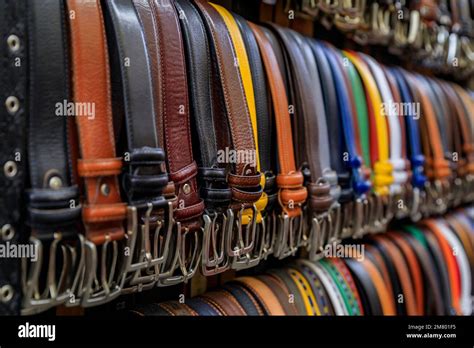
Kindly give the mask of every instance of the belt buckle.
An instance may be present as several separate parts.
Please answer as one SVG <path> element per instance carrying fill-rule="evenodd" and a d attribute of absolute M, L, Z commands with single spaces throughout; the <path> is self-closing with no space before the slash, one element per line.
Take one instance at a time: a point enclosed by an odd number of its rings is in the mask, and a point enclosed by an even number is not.
<path fill-rule="evenodd" d="M 265 222 L 266 227 L 265 232 L 263 237 L 262 256 L 263 259 L 267 259 L 269 255 L 274 253 L 275 244 L 277 233 L 277 217 L 275 212 L 271 211 L 262 218 L 268 222 Z"/>
<path fill-rule="evenodd" d="M 204 224 L 203 235 L 203 248 L 201 272 L 206 276 L 216 275 L 225 271 L 230 268 L 229 259 L 226 254 L 225 243 L 227 236 L 230 232 L 229 230 L 233 225 L 233 214 L 230 219 L 226 214 L 214 212 L 203 215 Z M 219 223 L 218 220 L 222 220 L 222 223 Z M 219 239 L 219 231 L 221 236 Z M 213 256 L 211 258 L 211 250 Z"/>
<path fill-rule="evenodd" d="M 311 223 L 310 242 L 307 247 L 309 255 L 308 256 L 310 260 L 315 261 L 323 258 L 324 247 L 328 244 L 329 240 L 329 235 L 331 231 L 332 223 L 329 212 L 323 212 L 325 213 L 315 214 L 313 217 Z"/>
<path fill-rule="evenodd" d="M 292 255 L 295 255 L 298 249 L 298 241 L 304 233 L 303 230 L 306 221 L 305 217 L 306 211 L 304 208 L 302 214 L 296 217 L 289 217 L 287 213 L 282 212 L 278 217 L 277 229 L 275 239 L 274 256 L 279 259 L 283 259 Z"/>
<path fill-rule="evenodd" d="M 167 206 L 163 218 L 155 220 L 156 227 L 152 235 L 150 235 L 150 229 L 151 215 L 153 207 L 150 203 L 148 205 L 143 224 L 138 225 L 138 215 L 136 207 L 130 206 L 128 209 L 127 247 L 130 255 L 126 260 L 124 268 L 124 274 L 126 287 L 122 288 L 122 293 L 126 294 L 144 290 L 151 289 L 158 280 L 162 265 L 168 261 L 170 253 L 170 244 L 174 223 L 172 212 L 173 208 L 171 202 L 167 202 Z M 170 258 L 174 260 L 177 253 L 177 248 L 174 248 Z M 160 235 L 163 230 L 165 235 Z M 136 247 L 140 248 L 139 253 Z M 150 243 L 153 238 L 153 244 Z"/>
<path fill-rule="evenodd" d="M 469 203 L 473 201 L 474 201 L 474 175 L 472 174 L 467 174 L 464 178 L 463 183 L 463 187 L 462 192 L 464 193 L 468 192 L 468 194 L 463 196 L 463 202 L 465 203 Z"/>
<path fill-rule="evenodd" d="M 195 274 L 201 261 L 202 251 L 202 244 L 200 241 L 199 233 L 204 233 L 203 227 L 192 231 L 186 226 L 183 233 L 182 229 L 181 222 L 175 222 L 176 230 L 176 244 L 177 252 L 172 260 L 168 271 L 163 273 L 163 269 L 158 277 L 157 286 L 169 286 L 181 283 L 187 283 Z M 194 241 L 191 245 L 192 253 L 188 252 L 189 248 L 187 246 L 187 237 L 190 233 L 194 236 Z M 166 262 L 161 268 L 167 267 Z M 180 274 L 175 274 L 179 270 Z"/>
<path fill-rule="evenodd" d="M 366 213 L 365 208 L 367 204 L 367 199 L 359 197 L 357 197 L 354 203 L 354 208 L 353 210 L 354 214 L 353 218 L 352 237 L 355 238 L 362 238 L 365 233 Z"/>
<path fill-rule="evenodd" d="M 265 242 L 266 226 L 265 221 L 262 217 L 262 222 L 256 225 L 256 234 L 254 240 L 254 246 L 251 251 L 243 255 L 234 257 L 232 261 L 232 265 L 231 268 L 235 270 L 240 270 L 250 268 L 256 266 L 260 261 L 263 257 Z"/>
<path fill-rule="evenodd" d="M 423 216 L 422 211 L 421 213 L 421 208 L 424 204 L 423 203 L 423 199 L 422 195 L 425 194 L 417 187 L 412 187 L 412 194 L 411 205 L 408 213 L 412 221 L 416 222 L 420 220 Z"/>
<path fill-rule="evenodd" d="M 447 205 L 445 201 L 445 196 L 443 192 L 443 185 L 441 181 L 437 179 L 433 183 L 429 181 L 426 184 L 427 201 L 429 208 L 428 214 L 443 214 L 447 209 Z"/>
<path fill-rule="evenodd" d="M 21 314 L 26 315 L 36 314 L 51 308 L 60 304 L 66 303 L 67 299 L 70 298 L 77 286 L 84 264 L 84 254 L 83 239 L 79 239 L 81 246 L 81 255 L 75 271 L 73 271 L 74 279 L 71 287 L 65 285 L 65 280 L 67 277 L 66 273 L 69 269 L 68 265 L 75 256 L 73 251 L 71 251 L 72 259 L 66 257 L 68 247 L 64 246 L 60 248 L 63 254 L 63 268 L 58 282 L 56 282 L 56 277 L 57 271 L 56 266 L 58 245 L 62 242 L 62 233 L 54 233 L 54 238 L 49 249 L 49 260 L 47 268 L 45 289 L 41 294 L 39 290 L 39 279 L 41 274 L 43 261 L 43 244 L 38 238 L 31 236 L 30 241 L 35 247 L 38 253 L 38 257 L 36 261 L 29 266 L 26 259 L 22 259 L 22 281 L 23 295 Z M 66 289 L 60 293 L 62 287 Z"/>
<path fill-rule="evenodd" d="M 236 223 L 230 226 L 230 232 L 227 236 L 226 244 L 226 248 L 228 256 L 233 257 L 237 257 L 251 252 L 254 247 L 255 237 L 256 233 L 257 217 L 258 211 L 254 203 L 251 208 L 252 210 L 252 218 L 249 224 L 245 225 L 246 237 L 247 237 L 245 241 L 243 236 L 242 221 L 242 215 L 245 208 L 243 204 L 238 213 Z M 228 209 L 228 216 L 231 216 L 233 219 L 234 214 L 232 209 Z"/>
<path fill-rule="evenodd" d="M 328 217 L 329 221 L 331 227 L 329 231 L 329 236 L 328 243 L 332 243 L 339 244 L 341 241 L 341 231 L 342 221 L 341 206 L 336 200 L 331 207 L 328 213 Z"/>

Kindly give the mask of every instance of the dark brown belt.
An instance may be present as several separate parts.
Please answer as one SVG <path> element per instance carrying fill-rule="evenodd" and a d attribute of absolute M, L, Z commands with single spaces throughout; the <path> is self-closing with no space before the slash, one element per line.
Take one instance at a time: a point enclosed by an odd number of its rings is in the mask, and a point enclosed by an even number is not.
<path fill-rule="evenodd" d="M 158 109 L 162 112 L 162 123 L 157 126 L 163 134 L 167 158 L 167 165 L 170 179 L 174 184 L 177 201 L 173 214 L 176 222 L 176 235 L 172 245 L 179 250 L 170 270 L 161 274 L 159 285 L 169 285 L 186 281 L 194 275 L 200 263 L 201 239 L 201 216 L 204 210 L 204 204 L 199 196 L 196 178 L 199 169 L 193 158 L 190 127 L 188 87 L 186 72 L 186 64 L 182 37 L 178 14 L 171 0 L 156 0 L 149 3 L 155 24 L 157 47 L 159 53 L 158 76 L 161 95 L 160 101 L 162 106 Z M 152 38 L 149 33 L 148 38 Z"/>
<path fill-rule="evenodd" d="M 199 0 L 195 3 L 203 19 L 209 37 L 211 54 L 213 62 L 213 70 L 212 75 L 216 82 L 213 93 L 216 130 L 219 141 L 218 148 L 223 151 L 230 150 L 245 154 L 256 154 L 256 149 L 248 106 L 238 66 L 229 62 L 236 62 L 236 56 L 230 35 L 224 21 L 216 9 L 205 1 Z M 229 257 L 240 257 L 250 252 L 253 248 L 252 236 L 255 235 L 257 212 L 255 204 L 260 198 L 263 191 L 260 184 L 261 176 L 257 169 L 255 161 L 248 161 L 249 155 L 243 160 L 225 164 L 228 169 L 227 181 L 232 193 L 232 200 L 227 214 L 229 218 L 226 250 Z M 252 213 L 247 217 L 252 220 L 245 227 L 242 223 L 242 217 L 246 208 L 251 208 Z"/>

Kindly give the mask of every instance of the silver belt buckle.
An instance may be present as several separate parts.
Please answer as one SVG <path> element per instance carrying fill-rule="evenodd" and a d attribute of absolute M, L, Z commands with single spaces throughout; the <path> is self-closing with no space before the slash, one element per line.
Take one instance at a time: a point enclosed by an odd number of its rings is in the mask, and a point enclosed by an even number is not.
<path fill-rule="evenodd" d="M 256 232 L 256 227 L 257 215 L 258 211 L 254 203 L 251 208 L 252 210 L 252 219 L 250 223 L 245 226 L 245 232 L 246 237 L 244 241 L 243 233 L 242 216 L 244 209 L 245 211 L 244 205 L 242 205 L 238 213 L 237 219 L 231 227 L 231 232 L 227 236 L 226 244 L 226 248 L 228 256 L 233 257 L 237 257 L 251 252 L 254 247 L 255 238 Z M 233 218 L 234 215 L 232 209 L 228 209 L 228 216 Z"/>
<path fill-rule="evenodd" d="M 167 262 L 169 258 L 174 259 L 178 248 L 174 248 L 170 254 L 170 243 L 172 236 L 174 222 L 172 214 L 173 209 L 171 201 L 168 204 L 164 217 L 152 222 L 157 225 L 151 236 L 150 232 L 151 214 L 153 207 L 149 204 L 143 224 L 138 224 L 137 208 L 129 206 L 128 211 L 127 247 L 131 256 L 127 258 L 124 268 L 125 286 L 122 290 L 122 293 L 126 294 L 149 289 L 153 287 L 159 278 L 162 266 Z M 150 243 L 153 239 L 153 244 Z"/>
<path fill-rule="evenodd" d="M 81 254 L 78 262 L 74 247 L 71 246 L 61 245 L 62 237 L 61 233 L 54 233 L 54 239 L 49 249 L 49 260 L 46 272 L 46 283 L 45 288 L 41 293 L 39 282 L 42 271 L 42 267 L 44 254 L 44 248 L 42 242 L 36 237 L 30 237 L 30 241 L 36 248 L 38 255 L 36 262 L 32 262 L 28 265 L 28 260 L 22 258 L 22 280 L 23 296 L 21 314 L 26 315 L 36 314 L 58 305 L 64 303 L 73 296 L 84 265 L 84 250 L 83 239 L 79 239 Z M 62 253 L 63 267 L 60 273 L 59 281 L 57 278 L 57 265 L 56 261 L 58 246 Z M 74 277 L 72 282 L 68 280 L 68 272 L 70 272 L 70 266 L 75 264 L 77 265 L 72 271 Z"/>
<path fill-rule="evenodd" d="M 96 245 L 90 241 L 85 240 L 85 249 L 86 257 L 85 261 L 84 278 L 79 294 L 81 301 L 81 306 L 88 307 L 100 305 L 113 300 L 120 295 L 124 280 L 123 272 L 116 272 L 117 268 L 118 253 L 118 242 L 114 241 L 106 240 L 103 245 Z M 100 253 L 100 268 L 98 264 L 98 253 Z M 111 260 L 109 263 L 109 252 L 112 252 Z"/>
<path fill-rule="evenodd" d="M 329 212 L 325 212 L 320 214 L 314 215 L 311 221 L 311 225 L 310 242 L 307 247 L 308 255 L 309 259 L 313 261 L 323 258 L 324 247 L 328 244 L 330 236 L 331 230 L 331 221 L 330 217 Z"/>
<path fill-rule="evenodd" d="M 298 241 L 304 233 L 303 231 L 306 219 L 305 218 L 305 209 L 303 209 L 301 215 L 297 217 L 290 217 L 283 211 L 278 217 L 277 228 L 275 238 L 274 251 L 273 253 L 276 258 L 281 259 L 294 255 L 298 249 Z"/>
<path fill-rule="evenodd" d="M 229 258 L 226 253 L 225 247 L 225 243 L 227 239 L 227 235 L 231 232 L 229 230 L 233 225 L 233 214 L 230 219 L 225 213 L 214 213 L 203 214 L 204 225 L 203 234 L 203 248 L 202 257 L 201 272 L 206 276 L 216 275 L 225 271 L 230 268 Z"/>
<path fill-rule="evenodd" d="M 202 243 L 200 235 L 204 233 L 203 226 L 199 230 L 191 231 L 187 228 L 184 228 L 184 233 L 180 222 L 176 222 L 176 244 L 177 252 L 169 265 L 165 262 L 161 267 L 161 271 L 158 280 L 157 286 L 169 286 L 181 283 L 187 283 L 195 274 L 200 265 L 202 252 Z M 190 234 L 195 238 L 187 239 Z M 162 271 L 167 267 L 168 271 Z"/>

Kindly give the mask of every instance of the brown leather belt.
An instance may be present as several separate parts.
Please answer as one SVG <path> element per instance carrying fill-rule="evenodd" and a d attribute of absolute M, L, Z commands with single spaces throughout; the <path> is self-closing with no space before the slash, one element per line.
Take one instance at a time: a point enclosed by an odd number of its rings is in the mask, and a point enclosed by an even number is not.
<path fill-rule="evenodd" d="M 221 151 L 231 148 L 235 153 L 252 154 L 256 155 L 256 145 L 254 140 L 249 111 L 238 66 L 228 62 L 237 62 L 236 55 L 228 30 L 223 19 L 214 7 L 202 0 L 197 0 L 195 4 L 203 18 L 210 43 L 211 56 L 214 64 L 212 73 L 216 81 L 213 92 L 217 130 L 217 137 L 221 143 L 217 145 Z M 237 161 L 233 163 L 226 163 L 228 170 L 227 181 L 232 193 L 232 200 L 227 214 L 229 219 L 228 223 L 229 228 L 227 233 L 226 251 L 229 257 L 238 257 L 247 254 L 252 250 L 256 227 L 257 211 L 255 204 L 260 198 L 263 191 L 261 185 L 261 175 L 258 171 L 255 161 L 249 161 L 250 156 L 245 156 L 245 160 Z M 242 216 L 246 208 L 252 208 L 251 221 L 246 227 L 242 225 Z M 222 97 L 224 102 L 215 100 Z"/>
<path fill-rule="evenodd" d="M 293 140 L 291 129 L 291 122 L 289 112 L 288 100 L 286 95 L 284 83 L 277 59 L 270 42 L 260 27 L 250 23 L 250 26 L 254 34 L 261 53 L 272 98 L 274 115 L 276 123 L 276 127 L 278 143 L 278 151 L 280 172 L 277 177 L 277 184 L 279 189 L 278 200 L 282 209 L 282 214 L 279 221 L 282 226 L 277 238 L 277 249 L 275 253 L 277 257 L 281 255 L 289 241 L 290 226 L 293 227 L 293 219 L 300 217 L 302 213 L 301 206 L 306 200 L 307 196 L 307 190 L 303 185 L 304 179 L 302 173 L 296 170 L 294 155 Z"/>
<path fill-rule="evenodd" d="M 106 261 L 108 247 L 117 248 L 116 241 L 122 240 L 125 234 L 124 223 L 126 216 L 126 206 L 121 199 L 118 177 L 122 169 L 122 159 L 116 157 L 112 114 L 109 64 L 102 10 L 99 1 L 79 0 L 67 0 L 68 8 L 73 15 L 70 19 L 72 49 L 73 93 L 75 103 L 91 103 L 95 105 L 96 116 L 94 121 L 82 116 L 75 119 L 79 136 L 80 158 L 78 162 L 78 174 L 83 181 L 85 192 L 83 212 L 83 219 L 87 241 L 86 279 L 84 289 L 83 306 L 90 305 L 112 299 L 120 293 L 121 272 L 115 272 L 116 260 L 108 265 Z M 101 279 L 100 286 L 91 293 L 92 284 L 95 279 Z M 97 250 L 101 250 L 101 266 L 97 267 Z M 109 274 L 115 274 L 118 279 L 109 279 Z"/>
<path fill-rule="evenodd" d="M 170 261 L 174 264 L 170 271 L 161 274 L 159 284 L 168 285 L 186 281 L 194 275 L 200 262 L 201 235 L 201 216 L 204 210 L 204 204 L 199 196 L 196 178 L 198 167 L 193 158 L 190 127 L 188 90 L 183 42 L 179 22 L 179 17 L 172 1 L 168 0 L 157 0 L 149 2 L 155 24 L 157 44 L 160 59 L 158 67 L 159 86 L 161 93 L 160 99 L 161 105 L 159 109 L 162 113 L 162 123 L 157 126 L 164 135 L 164 141 L 167 157 L 167 163 L 170 179 L 174 184 L 177 201 L 173 214 L 176 222 L 176 236 L 174 247 L 178 249 L 177 256 L 177 261 Z"/>

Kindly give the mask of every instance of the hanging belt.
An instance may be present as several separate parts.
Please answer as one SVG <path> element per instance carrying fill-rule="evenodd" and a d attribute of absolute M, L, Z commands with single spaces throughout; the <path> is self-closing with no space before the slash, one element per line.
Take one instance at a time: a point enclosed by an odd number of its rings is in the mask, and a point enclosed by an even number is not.
<path fill-rule="evenodd" d="M 298 218 L 302 215 L 301 205 L 305 202 L 307 195 L 306 189 L 303 185 L 303 175 L 296 168 L 294 156 L 293 141 L 291 130 L 291 124 L 289 112 L 288 101 L 281 72 L 277 59 L 270 42 L 260 27 L 250 24 L 252 30 L 260 50 L 272 98 L 273 111 L 275 120 L 278 144 L 278 161 L 279 173 L 276 180 L 279 189 L 278 198 L 282 212 L 280 216 L 279 227 L 276 244 L 278 246 L 275 251 L 277 257 L 284 256 L 284 251 L 290 249 L 291 242 L 287 239 L 294 234 L 291 229 L 295 228 L 293 221 L 297 220 L 297 226 L 302 226 L 303 221 Z"/>
<path fill-rule="evenodd" d="M 330 66 L 324 51 L 323 45 L 318 42 L 311 41 L 314 54 L 317 63 L 321 81 L 325 81 L 321 85 L 323 93 L 327 122 L 329 146 L 332 151 L 330 158 L 331 160 L 331 167 L 337 172 L 337 181 L 341 189 L 338 201 L 341 206 L 341 222 L 336 228 L 336 239 L 353 234 L 352 233 L 353 202 L 354 194 L 351 182 L 351 176 L 344 154 L 344 142 L 340 140 L 343 135 L 338 117 L 333 117 L 333 115 L 339 115 L 339 109 L 335 84 Z"/>
<path fill-rule="evenodd" d="M 62 251 L 61 246 L 71 252 L 69 245 L 78 240 L 78 225 L 81 209 L 78 199 L 79 192 L 71 173 L 73 171 L 69 148 L 68 118 L 64 111 L 57 108 L 57 103 L 66 104 L 70 98 L 69 61 L 63 2 L 59 0 L 30 2 L 28 8 L 30 80 L 29 85 L 29 138 L 28 142 L 30 177 L 31 188 L 27 192 L 27 201 L 28 222 L 31 227 L 30 242 L 34 244 L 39 253 L 37 262 L 25 262 L 24 273 L 28 272 L 27 279 L 23 285 L 23 314 L 32 314 L 63 302 L 69 299 L 69 289 L 73 280 L 69 278 L 62 285 L 57 277 L 57 264 L 74 276 L 78 265 L 71 265 Z M 46 279 L 45 291 L 40 290 L 38 282 Z M 58 72 L 51 77 L 52 72 Z"/>
<path fill-rule="evenodd" d="M 153 287 L 160 272 L 160 266 L 167 261 L 172 227 L 172 205 L 165 200 L 162 193 L 168 182 L 168 176 L 163 170 L 165 162 L 165 153 L 158 145 L 156 121 L 153 96 L 152 72 L 145 41 L 140 22 L 132 2 L 127 0 L 107 1 L 106 13 L 107 25 L 109 33 L 109 47 L 114 58 L 112 65 L 112 80 L 114 104 L 117 109 L 113 111 L 117 118 L 124 110 L 126 143 L 125 163 L 127 167 L 122 180 L 122 188 L 128 199 L 128 225 L 127 234 L 131 257 L 126 258 L 124 269 L 128 276 L 126 293 Z M 158 245 L 158 240 L 163 240 L 163 246 Z M 127 64 L 128 60 L 134 64 Z"/>
<path fill-rule="evenodd" d="M 23 222 L 25 218 L 23 211 L 23 191 L 25 187 L 26 171 L 26 164 L 24 160 L 26 152 L 26 127 L 27 123 L 26 112 L 28 108 L 27 74 L 28 70 L 26 12 L 27 6 L 26 1 L 2 0 L 0 6 L 0 64 L 3 68 L 0 78 L 0 137 L 2 141 L 2 150 L 0 154 L 0 163 L 3 170 L 0 175 L 0 239 L 0 244 L 8 250 L 8 245 L 12 246 L 25 242 L 26 229 Z M 10 259 L 3 259 L 0 263 L 0 315 L 20 315 L 21 296 L 20 261 L 15 258 Z"/>
<path fill-rule="evenodd" d="M 288 68 L 293 76 L 293 98 L 291 102 L 296 109 L 294 133 L 298 135 L 296 152 L 298 165 L 307 173 L 308 181 L 307 187 L 310 195 L 308 208 L 311 213 L 311 223 L 309 235 L 302 235 L 297 245 L 308 247 L 312 259 L 319 257 L 320 252 L 332 235 L 329 210 L 333 207 L 334 200 L 330 193 L 331 185 L 335 193 L 337 176 L 330 168 L 330 160 L 327 141 L 321 149 L 323 139 L 327 139 L 326 117 L 323 110 L 317 106 L 323 103 L 320 84 L 314 82 L 320 80 L 311 48 L 302 36 L 290 30 L 283 29 L 275 25 L 272 25 L 273 30 L 279 37 L 285 49 L 288 60 Z"/>
<path fill-rule="evenodd" d="M 369 198 L 370 207 L 375 213 L 371 213 L 373 217 L 372 230 L 376 231 L 380 231 L 384 230 L 390 213 L 388 208 L 391 204 L 389 198 L 390 186 L 393 182 L 393 178 L 392 173 L 393 169 L 392 165 L 389 161 L 389 146 L 388 142 L 389 136 L 386 121 L 382 114 L 382 102 L 376 82 L 369 69 L 369 68 L 360 56 L 352 52 L 343 52 L 346 56 L 354 65 L 360 74 L 365 86 L 368 103 L 370 122 L 370 144 L 374 191 L 374 196 Z"/>
<path fill-rule="evenodd" d="M 250 65 L 249 57 L 254 58 L 253 62 L 257 61 L 261 64 L 260 56 L 254 57 L 258 52 L 252 32 L 244 25 L 243 27 L 247 29 L 242 36 L 238 25 L 231 13 L 219 5 L 211 4 L 220 14 L 228 30 L 236 55 L 236 61 L 243 85 L 247 104 L 249 111 L 256 148 L 256 160 L 257 170 L 262 174 L 259 147 L 258 137 L 259 139 L 257 120 L 257 114 L 254 87 Z M 255 246 L 244 255 L 235 257 L 232 263 L 232 269 L 241 269 L 256 266 L 262 257 L 261 247 L 263 243 L 257 243 L 257 241 L 263 242 L 262 237 L 265 232 L 265 226 L 262 220 L 262 213 L 266 208 L 268 201 L 268 197 L 265 191 L 255 205 L 258 211 L 256 219 L 256 227 L 255 236 L 252 234 L 250 241 Z M 243 212 L 242 227 L 249 225 L 253 218 L 252 214 L 252 209 L 248 209 Z M 261 187 L 265 188 L 265 175 L 262 175 L 260 183 Z M 247 45 L 251 49 L 248 54 L 245 45 L 244 38 L 246 39 Z"/>
<path fill-rule="evenodd" d="M 209 37 L 213 63 L 214 75 L 219 88 L 217 92 L 221 93 L 224 103 L 220 105 L 220 117 L 225 120 L 225 124 L 219 124 L 218 130 L 225 133 L 224 126 L 228 129 L 231 150 L 237 153 L 250 154 L 257 154 L 250 116 L 245 93 L 238 66 L 228 62 L 238 62 L 229 32 L 224 21 L 216 9 L 204 1 L 199 0 L 195 3 L 206 25 L 206 29 Z M 245 156 L 247 160 L 237 161 L 237 163 L 227 163 L 230 170 L 227 176 L 227 180 L 232 192 L 232 198 L 231 207 L 228 211 L 231 220 L 230 224 L 231 229 L 227 237 L 226 249 L 229 256 L 235 257 L 247 254 L 253 249 L 258 210 L 255 205 L 262 195 L 261 176 L 257 169 L 257 164 Z M 252 208 L 252 221 L 245 227 L 245 242 L 242 230 L 243 213 L 246 208 Z M 236 213 L 237 219 L 232 218 Z"/>
<path fill-rule="evenodd" d="M 197 163 L 193 159 L 191 139 L 188 90 L 184 49 L 178 14 L 172 1 L 167 0 L 156 0 L 149 3 L 156 27 L 157 38 L 160 61 L 158 72 L 161 92 L 162 92 L 160 100 L 163 123 L 157 126 L 163 130 L 166 150 L 169 175 L 174 184 L 177 203 L 173 213 L 176 224 L 174 247 L 178 248 L 177 261 L 170 261 L 176 266 L 165 265 L 169 270 L 161 273 L 159 285 L 170 285 L 189 280 L 194 275 L 200 262 L 200 253 L 202 246 L 200 235 L 201 229 L 201 216 L 204 210 L 204 204 L 199 195 L 196 178 L 198 171 Z"/>
<path fill-rule="evenodd" d="M 421 119 L 420 128 L 422 139 L 423 149 L 426 160 L 425 170 L 430 181 L 426 186 L 427 198 L 428 201 L 426 207 L 429 213 L 438 213 L 446 210 L 445 197 L 448 183 L 447 180 L 451 174 L 449 163 L 445 160 L 443 151 L 442 142 L 435 113 L 429 99 L 422 86 L 422 82 L 414 76 L 406 74 L 406 78 L 412 91 L 412 94 L 421 105 L 423 116 Z"/>
<path fill-rule="evenodd" d="M 423 172 L 424 171 L 423 167 L 425 160 L 420 145 L 420 134 L 419 130 L 418 119 L 421 115 L 405 115 L 406 127 L 408 142 L 407 142 L 411 164 L 412 176 L 411 183 L 414 191 L 413 202 L 411 202 L 410 213 L 412 220 L 416 221 L 421 218 L 420 209 L 420 201 L 423 201 L 425 183 L 427 179 Z M 394 68 L 390 70 L 396 81 L 400 92 L 401 99 L 405 103 L 412 105 L 414 104 L 414 100 L 405 80 L 404 73 L 401 69 Z"/>
<path fill-rule="evenodd" d="M 473 192 L 474 186 L 474 119 L 471 111 L 474 106 L 473 98 L 463 89 L 459 86 L 454 84 L 444 84 L 446 91 L 450 94 L 450 98 L 453 102 L 457 111 L 458 121 L 457 133 L 455 133 L 454 138 L 459 139 L 459 143 L 457 152 L 459 157 L 458 162 L 458 174 L 462 182 L 458 190 L 460 198 L 458 200 L 458 204 L 461 201 L 468 203 L 474 201 L 474 194 L 465 194 L 468 192 Z"/>
<path fill-rule="evenodd" d="M 239 27 L 245 46 L 246 51 L 248 55 L 252 76 L 252 81 L 254 88 L 258 136 L 258 148 L 260 163 L 260 171 L 265 178 L 264 191 L 267 197 L 267 204 L 265 208 L 262 212 L 262 223 L 260 224 L 255 246 L 253 252 L 254 255 L 253 259 L 260 258 L 265 258 L 271 253 L 273 253 L 273 242 L 276 232 L 276 215 L 275 208 L 278 199 L 277 182 L 275 174 L 275 160 L 273 143 L 275 142 L 273 124 L 271 117 L 270 93 L 267 89 L 267 85 L 265 77 L 265 73 L 262 59 L 256 39 L 249 22 L 234 13 L 234 17 Z"/>
<path fill-rule="evenodd" d="M 345 163 L 350 169 L 353 188 L 354 193 L 357 200 L 356 207 L 354 208 L 353 219 L 356 219 L 350 229 L 352 234 L 359 235 L 363 232 L 362 227 L 363 212 L 362 208 L 364 204 L 361 200 L 365 199 L 365 195 L 370 188 L 371 184 L 366 180 L 361 168 L 362 164 L 362 158 L 356 145 L 354 125 L 351 115 L 349 95 L 347 91 L 350 89 L 343 75 L 344 67 L 341 59 L 331 47 L 325 46 L 325 53 L 328 61 L 332 61 L 336 64 L 331 66 L 332 75 L 335 82 L 335 86 L 338 99 L 340 114 L 340 120 L 345 141 L 345 147 L 348 157 Z"/>
<path fill-rule="evenodd" d="M 201 271 L 205 275 L 211 275 L 221 273 L 230 267 L 229 259 L 225 250 L 225 239 L 229 225 L 229 217 L 225 214 L 230 204 L 232 193 L 226 182 L 226 174 L 224 166 L 218 162 L 218 144 L 215 119 L 211 96 L 212 83 L 211 76 L 211 54 L 204 24 L 196 8 L 187 0 L 179 0 L 174 3 L 180 16 L 180 23 L 183 34 L 187 64 L 187 71 L 191 97 L 190 102 L 191 119 L 195 127 L 196 136 L 192 139 L 198 144 L 199 151 L 196 155 L 199 166 L 198 178 L 200 189 L 200 195 L 205 202 L 204 225 L 204 236 Z"/>
<path fill-rule="evenodd" d="M 344 67 L 343 71 L 350 82 L 347 82 L 347 90 L 353 104 L 353 122 L 358 128 L 353 130 L 359 154 L 363 160 L 361 167 L 365 179 L 369 180 L 371 176 L 371 160 L 369 138 L 369 122 L 368 107 L 364 90 L 360 77 L 353 64 L 347 57 L 343 57 Z M 361 233 L 368 232 L 375 216 L 369 204 L 369 195 L 356 201 L 356 210 L 361 211 L 360 216 L 356 216 L 357 219 L 361 219 Z"/>
<path fill-rule="evenodd" d="M 79 136 L 80 158 L 78 162 L 78 173 L 84 184 L 85 192 L 83 214 L 86 238 L 86 270 L 81 297 L 83 306 L 97 305 L 111 300 L 119 295 L 123 281 L 122 272 L 116 272 L 118 241 L 123 240 L 125 232 L 123 224 L 126 216 L 126 205 L 121 201 L 118 177 L 122 168 L 122 159 L 116 157 L 113 129 L 112 109 L 108 53 L 101 7 L 99 1 L 75 0 L 68 0 L 68 9 L 73 15 L 70 19 L 72 50 L 73 91 L 75 103 L 86 103 L 94 106 L 96 113 L 94 120 L 77 116 L 76 121 Z M 108 254 L 112 249 L 114 254 L 111 261 Z"/>

